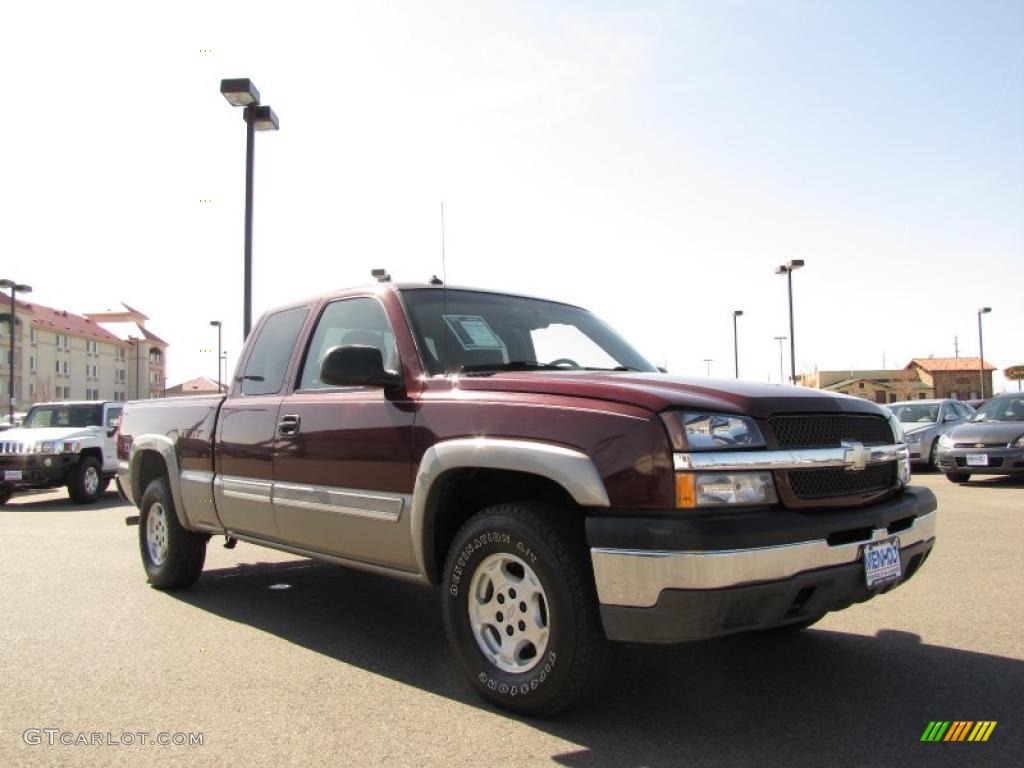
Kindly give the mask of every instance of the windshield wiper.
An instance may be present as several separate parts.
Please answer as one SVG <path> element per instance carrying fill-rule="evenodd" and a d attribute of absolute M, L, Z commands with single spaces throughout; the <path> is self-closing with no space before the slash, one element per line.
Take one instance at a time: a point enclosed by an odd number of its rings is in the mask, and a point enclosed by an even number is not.
<path fill-rule="evenodd" d="M 460 366 L 457 370 L 458 373 L 467 373 L 493 371 L 513 371 L 536 370 L 574 370 L 569 368 L 528 360 L 521 360 L 519 361 L 511 361 L 504 363 L 491 363 L 467 365 Z"/>
<path fill-rule="evenodd" d="M 624 365 L 620 365 L 612 368 L 602 367 L 583 367 L 582 370 L 591 371 L 620 372 L 639 372 L 639 369 Z"/>

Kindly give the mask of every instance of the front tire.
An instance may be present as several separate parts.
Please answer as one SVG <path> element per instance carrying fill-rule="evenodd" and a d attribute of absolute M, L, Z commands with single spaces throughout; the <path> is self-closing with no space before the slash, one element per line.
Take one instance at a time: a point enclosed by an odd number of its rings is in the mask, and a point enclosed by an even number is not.
<path fill-rule="evenodd" d="M 70 498 L 77 504 L 92 504 L 96 502 L 102 493 L 101 487 L 102 483 L 101 467 L 99 461 L 91 456 L 83 456 L 74 468 L 67 486 Z"/>
<path fill-rule="evenodd" d="M 4 505 L 9 501 L 13 494 L 13 488 L 7 487 L 0 487 L 0 506 Z"/>
<path fill-rule="evenodd" d="M 606 648 L 582 525 L 567 510 L 533 502 L 495 505 L 476 514 L 457 533 L 449 551 L 444 571 L 442 600 L 445 628 L 451 647 L 477 693 L 495 705 L 526 715 L 549 716 L 573 707 L 600 680 Z"/>
<path fill-rule="evenodd" d="M 971 473 L 965 472 L 952 471 L 945 473 L 946 479 L 954 483 L 965 483 L 970 479 Z"/>
<path fill-rule="evenodd" d="M 157 589 L 176 589 L 191 586 L 199 577 L 204 566 L 208 536 L 187 530 L 180 524 L 166 480 L 159 478 L 150 482 L 142 497 L 139 524 L 139 541 L 142 560 L 150 584 Z"/>

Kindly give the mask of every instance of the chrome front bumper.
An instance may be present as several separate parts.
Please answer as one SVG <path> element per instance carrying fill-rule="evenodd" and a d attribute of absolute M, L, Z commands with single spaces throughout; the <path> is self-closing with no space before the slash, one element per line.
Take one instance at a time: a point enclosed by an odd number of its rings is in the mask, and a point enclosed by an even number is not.
<path fill-rule="evenodd" d="M 787 579 L 808 571 L 856 563 L 865 545 L 894 536 L 898 537 L 903 549 L 935 538 L 936 513 L 932 512 L 916 518 L 910 527 L 891 534 L 884 528 L 874 529 L 869 539 L 832 546 L 824 539 L 782 545 L 730 550 L 695 551 L 667 551 L 591 548 L 591 555 L 599 600 L 603 605 L 655 607 L 663 590 L 713 590 Z"/>

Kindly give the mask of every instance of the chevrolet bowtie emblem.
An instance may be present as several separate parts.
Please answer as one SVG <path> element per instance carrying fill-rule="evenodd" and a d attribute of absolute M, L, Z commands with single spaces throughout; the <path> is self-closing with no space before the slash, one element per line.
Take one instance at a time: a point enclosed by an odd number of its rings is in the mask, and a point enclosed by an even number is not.
<path fill-rule="evenodd" d="M 844 449 L 844 464 L 847 471 L 863 471 L 867 466 L 871 458 L 871 449 L 858 442 L 851 442 L 843 441 L 842 446 Z"/>

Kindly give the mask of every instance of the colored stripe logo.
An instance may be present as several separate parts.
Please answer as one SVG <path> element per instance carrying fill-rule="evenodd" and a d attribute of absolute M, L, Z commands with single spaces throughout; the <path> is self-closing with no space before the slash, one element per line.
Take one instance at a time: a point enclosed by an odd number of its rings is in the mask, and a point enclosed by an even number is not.
<path fill-rule="evenodd" d="M 930 721 L 919 741 L 926 742 L 936 742 L 940 741 L 953 742 L 961 742 L 966 741 L 977 742 L 988 741 L 998 721 Z"/>

